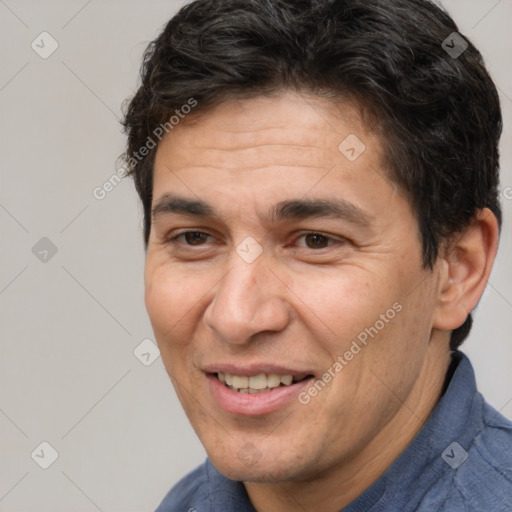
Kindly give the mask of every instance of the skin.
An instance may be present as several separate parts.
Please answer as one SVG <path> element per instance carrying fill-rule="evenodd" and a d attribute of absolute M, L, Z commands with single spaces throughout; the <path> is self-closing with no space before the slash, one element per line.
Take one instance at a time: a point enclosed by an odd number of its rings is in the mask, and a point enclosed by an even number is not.
<path fill-rule="evenodd" d="M 383 147 L 377 135 L 366 130 L 355 107 L 288 92 L 272 97 L 231 101 L 174 128 L 160 143 L 155 159 L 153 207 L 169 194 L 207 202 L 219 215 L 213 216 L 165 213 L 154 215 L 145 264 L 145 301 L 163 361 L 188 418 L 216 468 L 230 478 L 243 481 L 252 502 L 258 511 L 318 510 L 337 511 L 355 499 L 385 471 L 414 438 L 439 399 L 449 361 L 449 331 L 461 325 L 482 294 L 497 249 L 497 221 L 488 210 L 482 210 L 464 233 L 445 246 L 432 271 L 424 268 L 416 218 L 405 195 L 389 180 L 381 163 Z M 221 362 L 239 365 L 267 362 L 306 370 L 319 379 L 364 329 L 371 326 L 397 302 L 403 309 L 305 406 L 295 399 L 281 410 L 257 417 L 229 413 L 218 407 L 210 392 L 204 366 Z M 366 225 L 341 218 L 270 219 L 267 213 L 279 202 L 294 199 L 326 199 L 341 198 L 365 212 Z M 365 143 L 365 151 L 354 161 L 349 161 L 337 147 L 351 133 Z M 250 264 L 238 255 L 236 247 L 250 235 L 264 251 Z M 187 230 L 206 234 L 196 235 L 169 240 Z M 239 455 L 248 451 L 256 455 L 249 462 Z M 319 233 L 320 237 L 303 236 L 310 232 Z"/>

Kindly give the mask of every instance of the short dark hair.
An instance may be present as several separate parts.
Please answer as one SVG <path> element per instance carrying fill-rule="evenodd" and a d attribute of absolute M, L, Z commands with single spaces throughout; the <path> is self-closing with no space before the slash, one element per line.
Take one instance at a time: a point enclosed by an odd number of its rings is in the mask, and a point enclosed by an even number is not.
<path fill-rule="evenodd" d="M 125 109 L 124 127 L 128 137 L 126 159 L 144 208 L 144 238 L 147 246 L 150 232 L 155 146 L 142 158 L 138 151 L 155 137 L 159 126 L 170 128 L 169 117 L 193 99 L 196 104 L 192 117 L 232 98 L 270 95 L 289 90 L 308 93 L 335 101 L 347 99 L 361 107 L 366 126 L 378 133 L 384 149 L 383 163 L 390 178 L 404 190 L 417 217 L 425 267 L 432 268 L 438 256 L 440 243 L 466 228 L 479 209 L 488 207 L 501 223 L 501 211 L 498 197 L 499 175 L 498 145 L 502 124 L 498 93 L 485 67 L 481 54 L 468 39 L 454 36 L 468 46 L 459 57 L 446 51 L 455 45 L 453 33 L 458 31 L 456 24 L 444 10 L 428 0 L 197 0 L 181 8 L 146 50 L 141 71 L 141 85 Z M 468 335 L 472 321 L 470 314 L 466 322 L 451 333 L 450 347 L 454 351 Z"/>

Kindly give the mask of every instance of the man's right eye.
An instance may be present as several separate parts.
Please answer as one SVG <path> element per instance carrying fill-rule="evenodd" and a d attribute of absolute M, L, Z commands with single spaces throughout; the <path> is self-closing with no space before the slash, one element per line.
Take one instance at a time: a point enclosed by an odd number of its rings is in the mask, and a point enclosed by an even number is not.
<path fill-rule="evenodd" d="M 181 243 L 185 245 L 194 246 L 204 245 L 208 238 L 213 238 L 206 233 L 198 231 L 186 231 L 171 237 L 167 239 L 168 242 L 176 244 L 177 243 Z"/>

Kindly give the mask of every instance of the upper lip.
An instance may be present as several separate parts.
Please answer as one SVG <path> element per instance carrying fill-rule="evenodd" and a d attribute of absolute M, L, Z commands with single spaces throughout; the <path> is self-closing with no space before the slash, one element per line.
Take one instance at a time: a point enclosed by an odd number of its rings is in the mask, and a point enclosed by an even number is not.
<path fill-rule="evenodd" d="M 236 365 L 227 363 L 216 363 L 203 366 L 203 371 L 210 374 L 219 373 L 226 373 L 231 375 L 244 376 L 250 377 L 262 374 L 292 375 L 293 377 L 312 375 L 312 371 L 271 364 L 240 364 Z"/>

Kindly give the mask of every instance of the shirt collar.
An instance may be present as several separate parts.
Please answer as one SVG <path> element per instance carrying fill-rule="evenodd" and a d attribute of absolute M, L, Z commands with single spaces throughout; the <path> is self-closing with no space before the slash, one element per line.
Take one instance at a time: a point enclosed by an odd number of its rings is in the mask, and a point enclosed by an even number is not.
<path fill-rule="evenodd" d="M 386 496 L 406 496 L 411 488 L 415 487 L 420 480 L 426 481 L 430 473 L 432 482 L 450 469 L 440 455 L 452 442 L 456 442 L 467 450 L 479 430 L 483 428 L 482 417 L 482 397 L 477 391 L 474 371 L 469 360 L 463 353 L 457 351 L 452 353 L 452 367 L 453 375 L 439 401 L 422 428 L 406 449 L 377 481 L 343 510 L 345 512 L 367 512 L 378 502 Z"/>

